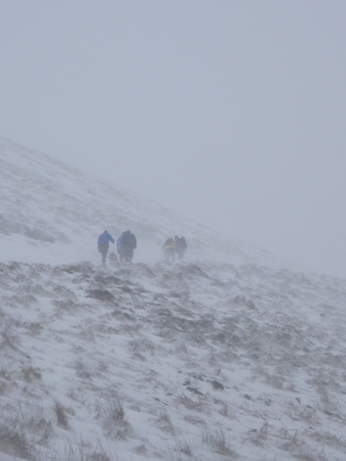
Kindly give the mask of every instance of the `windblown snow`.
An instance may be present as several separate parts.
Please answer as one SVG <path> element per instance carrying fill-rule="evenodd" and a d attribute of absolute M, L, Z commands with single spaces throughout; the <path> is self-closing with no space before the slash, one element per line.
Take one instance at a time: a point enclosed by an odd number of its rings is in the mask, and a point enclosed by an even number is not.
<path fill-rule="evenodd" d="M 102 180 L 77 171 L 46 156 L 0 138 L 1 211 L 0 216 L 0 460 L 5 461 L 24 459 L 42 461 L 138 461 L 146 460 L 191 461 L 231 460 L 261 461 L 309 460 L 344 461 L 346 457 L 346 280 L 292 269 L 273 256 L 239 242 L 231 241 L 168 211 L 163 207 Z M 133 263 L 102 266 L 96 245 L 98 235 L 106 229 L 116 238 L 129 227 L 135 234 L 139 245 Z M 172 265 L 163 263 L 161 249 L 164 239 L 177 233 L 186 237 L 189 246 L 185 259 Z"/>

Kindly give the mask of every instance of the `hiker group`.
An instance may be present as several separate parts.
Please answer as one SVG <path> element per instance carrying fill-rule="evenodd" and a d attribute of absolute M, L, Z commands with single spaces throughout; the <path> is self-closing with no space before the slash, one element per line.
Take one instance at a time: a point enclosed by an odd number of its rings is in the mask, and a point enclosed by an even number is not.
<path fill-rule="evenodd" d="M 167 239 L 164 243 L 162 248 L 165 256 L 166 261 L 169 263 L 173 263 L 175 260 L 175 254 L 177 254 L 179 259 L 183 259 L 184 254 L 187 248 L 187 244 L 185 238 L 176 236 L 175 237 L 174 239 L 171 237 Z"/>
<path fill-rule="evenodd" d="M 126 230 L 128 231 L 123 232 L 117 240 L 117 252 L 119 255 L 120 262 L 131 262 L 133 258 L 134 251 L 137 247 L 137 241 L 135 236 L 130 230 Z M 105 264 L 107 255 L 109 248 L 109 242 L 115 243 L 115 241 L 111 234 L 106 230 L 98 237 L 98 250 L 101 255 L 102 259 L 102 263 Z M 109 257 L 111 262 L 116 262 L 118 259 L 116 253 L 112 252 Z"/>
<path fill-rule="evenodd" d="M 116 246 L 120 261 L 121 262 L 131 262 L 134 255 L 134 251 L 137 247 L 137 241 L 135 235 L 129 230 L 122 233 L 117 240 Z M 177 254 L 178 259 L 182 259 L 187 248 L 187 244 L 184 237 L 175 236 L 175 238 L 169 237 L 164 243 L 162 249 L 167 263 L 173 263 L 175 260 L 175 254 Z M 106 230 L 98 237 L 98 252 L 101 253 L 102 260 L 102 264 L 106 264 L 106 260 L 109 248 L 110 241 L 114 245 L 115 241 L 111 234 Z M 115 251 L 110 253 L 109 258 L 110 262 L 117 262 L 118 258 Z"/>

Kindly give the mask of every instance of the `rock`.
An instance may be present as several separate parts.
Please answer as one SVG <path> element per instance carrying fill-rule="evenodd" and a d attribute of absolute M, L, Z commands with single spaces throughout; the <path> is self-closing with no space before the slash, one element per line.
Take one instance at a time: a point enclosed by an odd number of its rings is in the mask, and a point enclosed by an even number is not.
<path fill-rule="evenodd" d="M 189 391 L 194 393 L 198 395 L 203 395 L 197 388 L 189 387 L 187 387 L 187 391 L 188 389 Z"/>
<path fill-rule="evenodd" d="M 213 381 L 212 382 L 213 388 L 219 390 L 224 390 L 224 385 L 221 383 L 215 380 Z"/>
<path fill-rule="evenodd" d="M 87 297 L 90 298 L 97 299 L 103 301 L 108 301 L 113 303 L 115 300 L 115 298 L 109 291 L 105 290 L 93 289 L 95 290 L 89 290 L 88 293 Z"/>

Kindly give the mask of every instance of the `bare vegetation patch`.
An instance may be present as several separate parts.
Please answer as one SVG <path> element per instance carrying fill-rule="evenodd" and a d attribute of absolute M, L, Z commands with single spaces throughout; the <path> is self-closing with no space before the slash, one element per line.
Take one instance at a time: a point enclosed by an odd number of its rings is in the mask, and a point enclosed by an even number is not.
<path fill-rule="evenodd" d="M 145 445 L 146 444 L 141 444 L 135 448 L 134 451 L 139 454 L 142 455 L 147 455 L 147 449 Z"/>
<path fill-rule="evenodd" d="M 10 377 L 11 366 L 10 365 L 8 361 L 9 360 L 3 359 L 0 362 L 0 377 L 4 378 L 5 379 L 9 379 Z"/>
<path fill-rule="evenodd" d="M 31 460 L 33 457 L 32 451 L 24 433 L 23 428 L 19 427 L 19 423 L 17 420 L 11 421 L 8 417 L 0 425 L 0 443 L 1 451 L 9 455 L 27 459 Z"/>
<path fill-rule="evenodd" d="M 192 457 L 194 453 L 193 446 L 191 442 L 187 436 L 185 436 L 181 437 L 175 438 L 175 442 L 177 451 L 189 457 Z"/>
<path fill-rule="evenodd" d="M 123 424 L 127 422 L 125 418 L 125 414 L 123 406 L 120 400 L 121 399 L 113 399 L 111 400 L 107 400 L 106 408 L 109 418 L 116 424 Z"/>
<path fill-rule="evenodd" d="M 255 445 L 262 447 L 265 447 L 265 442 L 267 441 L 268 437 L 269 425 L 267 421 L 265 421 L 262 426 L 259 430 L 255 429 L 250 430 L 248 433 L 249 440 Z"/>
<path fill-rule="evenodd" d="M 55 403 L 54 408 L 57 420 L 59 426 L 65 429 L 68 427 L 68 418 L 64 407 L 57 401 L 55 401 Z"/>
<path fill-rule="evenodd" d="M 326 386 L 322 385 L 318 387 L 317 391 L 320 396 L 320 406 L 322 410 L 323 411 L 328 415 L 338 414 L 339 412 L 339 407 L 340 409 L 339 403 L 336 398 L 332 398 L 329 393 Z"/>
<path fill-rule="evenodd" d="M 20 340 L 19 336 L 15 333 L 12 332 L 12 327 L 8 325 L 7 324 L 1 333 L 0 340 L 0 349 L 11 349 L 15 351 L 17 350 L 20 344 Z"/>
<path fill-rule="evenodd" d="M 82 310 L 82 305 L 76 302 L 71 299 L 59 299 L 57 300 L 53 300 L 52 303 L 57 308 L 56 313 L 58 316 L 66 312 L 67 312 L 74 315 Z"/>
<path fill-rule="evenodd" d="M 174 437 L 174 446 L 168 450 L 165 458 L 169 461 L 184 461 L 188 460 L 195 461 L 203 461 L 203 459 L 199 453 L 199 449 L 194 446 L 187 436 L 180 437 Z"/>
<path fill-rule="evenodd" d="M 86 401 L 86 398 L 83 393 L 81 393 L 78 389 L 71 387 L 73 388 L 70 388 L 66 395 L 72 400 L 82 405 L 85 405 Z"/>
<path fill-rule="evenodd" d="M 115 303 L 115 299 L 114 295 L 107 290 L 96 289 L 90 290 L 89 290 L 86 297 L 96 299 L 102 301 L 106 301 L 112 303 L 112 304 Z"/>
<path fill-rule="evenodd" d="M 320 432 L 314 431 L 310 436 L 311 438 L 322 445 L 326 445 L 342 450 L 346 453 L 346 436 L 338 436 L 328 431 L 324 431 Z"/>
<path fill-rule="evenodd" d="M 117 438 L 121 439 L 126 440 L 127 436 L 131 433 L 131 427 L 127 420 L 121 399 L 112 391 L 104 395 L 102 401 L 97 401 L 95 405 L 96 414 L 103 419 L 103 427 L 107 436 L 113 438 Z"/>
<path fill-rule="evenodd" d="M 303 438 L 299 435 L 297 430 L 294 434 L 284 431 L 280 432 L 287 440 L 282 444 L 281 448 L 286 451 L 289 452 L 292 458 L 296 458 L 303 461 L 326 461 L 324 454 L 322 449 L 320 453 L 317 452 L 310 447 L 308 445 Z"/>
<path fill-rule="evenodd" d="M 21 371 L 25 380 L 28 382 L 31 382 L 35 380 L 41 380 L 42 377 L 41 372 L 38 368 L 34 368 L 30 366 L 30 367 L 23 368 Z"/>
<path fill-rule="evenodd" d="M 77 445 L 73 445 L 70 443 L 66 444 L 62 452 L 52 459 L 55 461 L 61 461 L 59 460 L 68 461 L 117 461 L 117 456 L 108 449 L 105 448 L 99 440 L 95 445 L 82 441 Z"/>
<path fill-rule="evenodd" d="M 43 328 L 41 322 L 30 322 L 27 327 L 28 329 L 28 331 L 31 336 L 35 336 L 39 335 Z"/>
<path fill-rule="evenodd" d="M 121 329 L 120 327 L 117 332 L 120 333 L 127 334 L 133 336 L 138 334 L 139 332 L 143 327 L 144 326 L 138 323 L 134 324 L 129 324 L 125 323 L 121 325 Z"/>
<path fill-rule="evenodd" d="M 147 360 L 144 354 L 145 352 L 149 353 L 151 357 L 155 357 L 158 347 L 148 339 L 144 337 L 139 339 L 133 340 L 129 342 L 129 349 L 133 356 L 142 360 L 142 361 L 146 361 Z"/>
<path fill-rule="evenodd" d="M 62 285 L 55 285 L 53 289 L 53 293 L 59 296 L 73 301 L 77 301 L 77 298 L 73 291 L 70 289 L 69 289 Z"/>
<path fill-rule="evenodd" d="M 98 365 L 98 369 L 101 373 L 105 373 L 109 370 L 109 366 L 105 361 L 101 360 L 100 360 L 97 365 Z"/>
<path fill-rule="evenodd" d="M 87 379 L 91 379 L 91 374 L 87 367 L 83 361 L 84 360 L 77 360 L 75 364 L 75 369 L 78 377 L 84 380 Z"/>
<path fill-rule="evenodd" d="M 224 401 L 219 399 L 214 399 L 214 402 L 217 406 L 217 410 L 220 415 L 226 418 L 233 419 L 236 417 L 233 409 L 230 409 L 230 408 L 227 402 Z"/>
<path fill-rule="evenodd" d="M 293 420 L 298 421 L 302 421 L 307 424 L 312 425 L 316 423 L 318 419 L 318 416 L 316 411 L 313 407 L 309 406 L 305 406 L 297 403 L 297 401 L 291 401 L 287 402 L 285 406 L 285 413 L 290 416 Z"/>
<path fill-rule="evenodd" d="M 215 452 L 221 455 L 226 456 L 230 456 L 234 458 L 236 457 L 236 452 L 232 449 L 229 441 L 222 430 L 210 430 L 205 428 L 203 432 L 203 442 L 209 445 L 214 448 Z"/>
<path fill-rule="evenodd" d="M 174 434 L 174 428 L 170 418 L 165 408 L 160 408 L 159 415 L 157 419 L 158 426 L 164 431 Z"/>
<path fill-rule="evenodd" d="M 203 426 L 205 425 L 205 421 L 201 418 L 200 417 L 189 414 L 187 414 L 184 416 L 184 420 L 188 422 L 193 425 L 199 425 Z"/>
<path fill-rule="evenodd" d="M 189 410 L 192 410 L 200 412 L 200 413 L 209 412 L 209 410 L 205 396 L 199 396 L 198 400 L 196 401 L 191 399 L 185 395 L 183 395 L 177 398 L 177 403 L 181 405 L 182 405 Z"/>
<path fill-rule="evenodd" d="M 18 403 L 17 407 L 9 405 L 0 407 L 0 447 L 3 452 L 15 457 L 36 461 L 38 452 L 40 446 L 47 446 L 51 439 L 53 432 L 52 425 L 50 421 L 44 418 L 42 408 L 34 403 L 23 402 L 25 403 Z"/>

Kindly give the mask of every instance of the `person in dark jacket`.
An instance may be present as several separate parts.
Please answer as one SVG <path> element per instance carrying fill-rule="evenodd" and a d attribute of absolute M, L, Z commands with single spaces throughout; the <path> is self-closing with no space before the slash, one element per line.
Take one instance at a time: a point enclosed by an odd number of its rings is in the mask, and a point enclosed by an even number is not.
<path fill-rule="evenodd" d="M 126 262 L 131 262 L 133 258 L 134 253 L 134 249 L 138 248 L 137 247 L 137 241 L 135 236 L 130 230 L 126 230 L 128 231 L 123 232 L 121 236 L 118 238 L 117 243 L 117 250 L 119 255 L 120 261 L 121 262 L 125 261 Z"/>
<path fill-rule="evenodd" d="M 115 242 L 112 236 L 108 232 L 107 230 L 99 236 L 98 241 L 98 250 L 102 257 L 102 263 L 105 264 L 106 262 L 106 257 L 108 252 L 109 244 L 110 240 L 113 244 Z"/>
<path fill-rule="evenodd" d="M 166 260 L 167 263 L 174 263 L 175 259 L 175 251 L 176 245 L 175 240 L 171 237 L 164 242 L 162 249 L 164 253 Z"/>
<path fill-rule="evenodd" d="M 175 250 L 180 260 L 183 259 L 184 254 L 187 248 L 187 244 L 185 238 L 183 237 L 179 238 L 178 236 L 175 236 L 175 240 L 176 246 Z"/>

